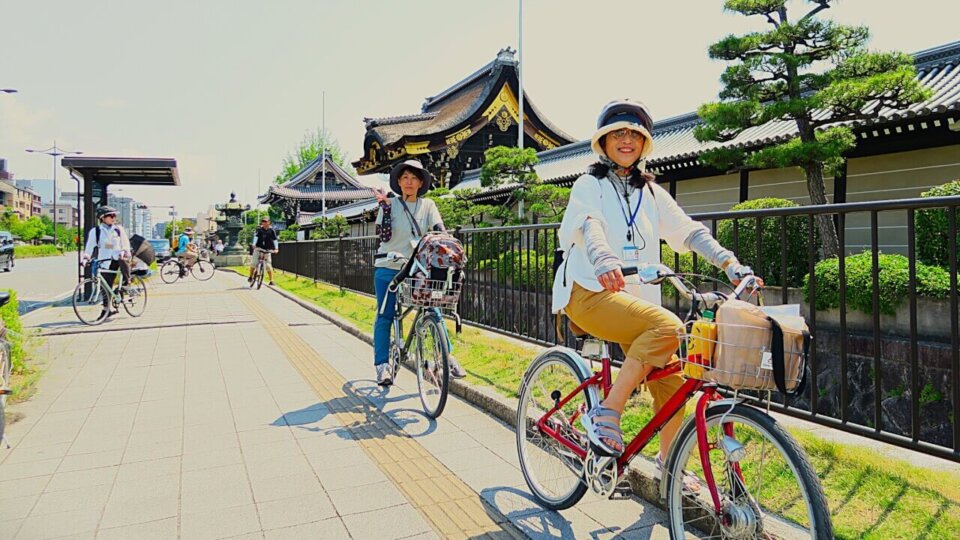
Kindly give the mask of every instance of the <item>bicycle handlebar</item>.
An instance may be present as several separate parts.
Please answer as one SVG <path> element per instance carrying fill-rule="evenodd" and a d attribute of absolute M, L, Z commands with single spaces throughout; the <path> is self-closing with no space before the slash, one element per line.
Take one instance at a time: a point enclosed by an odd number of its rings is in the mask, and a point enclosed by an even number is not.
<path fill-rule="evenodd" d="M 709 309 L 713 309 L 728 299 L 728 295 L 718 292 L 711 292 L 703 293 L 690 289 L 680 277 L 667 267 L 660 265 L 653 265 L 642 269 L 636 266 L 622 268 L 623 276 L 638 275 L 642 284 L 656 284 L 665 280 L 671 283 L 681 296 L 702 304 Z M 740 284 L 734 289 L 733 297 L 738 298 L 749 288 L 757 288 L 759 278 L 754 275 L 748 275 L 741 279 Z M 650 273 L 649 279 L 645 279 L 643 272 Z M 649 272 L 648 268 L 653 268 Z"/>

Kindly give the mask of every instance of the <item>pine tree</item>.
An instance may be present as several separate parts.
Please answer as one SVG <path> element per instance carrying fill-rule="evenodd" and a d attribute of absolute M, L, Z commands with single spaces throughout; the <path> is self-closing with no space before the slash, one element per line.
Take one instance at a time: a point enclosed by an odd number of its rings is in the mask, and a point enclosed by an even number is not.
<path fill-rule="evenodd" d="M 824 182 L 825 170 L 832 172 L 843 163 L 843 155 L 857 144 L 850 123 L 874 119 L 886 108 L 902 108 L 929 98 L 930 92 L 916 80 L 916 72 L 911 56 L 897 52 L 869 52 L 866 46 L 870 33 L 867 27 L 841 25 L 816 17 L 837 0 L 804 0 L 810 10 L 795 20 L 788 15 L 787 0 L 725 0 L 724 9 L 744 15 L 762 17 L 771 26 L 765 30 L 739 36 L 729 35 L 708 48 L 710 58 L 731 62 L 721 77 L 723 85 L 719 102 L 703 104 L 697 111 L 704 123 L 696 128 L 695 135 L 699 141 L 729 141 L 749 128 L 775 121 L 794 121 L 799 132 L 791 140 L 748 153 L 740 149 L 721 148 L 708 151 L 700 157 L 703 162 L 725 170 L 731 167 L 765 168 L 800 167 L 805 173 L 810 200 L 814 204 L 827 204 Z M 822 239 L 825 257 L 839 255 L 839 243 L 833 220 L 827 215 L 817 216 L 817 227 Z"/>

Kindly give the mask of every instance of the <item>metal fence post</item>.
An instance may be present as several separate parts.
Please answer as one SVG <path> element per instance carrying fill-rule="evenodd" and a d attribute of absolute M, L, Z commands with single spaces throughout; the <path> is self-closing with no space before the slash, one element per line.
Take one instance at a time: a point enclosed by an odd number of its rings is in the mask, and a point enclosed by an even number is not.
<path fill-rule="evenodd" d="M 342 235 L 338 237 L 338 254 L 339 262 L 338 281 L 341 292 L 344 291 L 345 258 L 344 243 L 344 238 Z"/>

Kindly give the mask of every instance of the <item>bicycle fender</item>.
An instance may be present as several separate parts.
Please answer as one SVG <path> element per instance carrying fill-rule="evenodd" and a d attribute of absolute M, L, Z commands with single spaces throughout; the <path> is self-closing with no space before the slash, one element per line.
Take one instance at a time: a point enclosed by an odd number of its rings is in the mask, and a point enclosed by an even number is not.
<path fill-rule="evenodd" d="M 554 346 L 542 352 L 534 361 L 534 363 L 540 359 L 550 354 L 556 354 L 566 356 L 578 370 L 584 380 L 591 378 L 594 374 L 588 363 L 574 350 L 563 346 Z M 590 385 L 586 389 L 588 407 L 592 408 L 602 402 L 596 385 Z M 529 382 L 528 377 L 531 372 L 529 371 L 524 375 L 523 384 L 525 385 Z"/>
<path fill-rule="evenodd" d="M 667 497 L 668 482 L 666 482 L 666 468 L 669 462 L 669 459 L 665 459 L 659 487 L 660 500 L 665 501 Z M 725 405 L 730 407 L 736 404 L 744 403 L 743 398 L 725 398 L 713 401 L 708 405 L 708 409 L 715 406 L 721 406 Z M 682 431 L 687 423 L 694 422 L 696 421 L 695 415 L 690 414 L 684 421 L 681 426 L 677 431 L 678 435 Z"/>

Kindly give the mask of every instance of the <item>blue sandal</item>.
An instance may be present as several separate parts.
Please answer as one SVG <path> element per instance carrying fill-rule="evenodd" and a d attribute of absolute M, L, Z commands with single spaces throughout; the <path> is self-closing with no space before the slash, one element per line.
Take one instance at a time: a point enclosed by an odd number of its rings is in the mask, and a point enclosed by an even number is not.
<path fill-rule="evenodd" d="M 620 426 L 610 422 L 596 420 L 601 417 L 613 417 L 619 421 L 621 414 L 601 405 L 597 405 L 581 417 L 581 423 L 586 430 L 587 435 L 596 453 L 602 455 L 612 457 L 620 457 L 624 449 L 623 436 Z"/>

